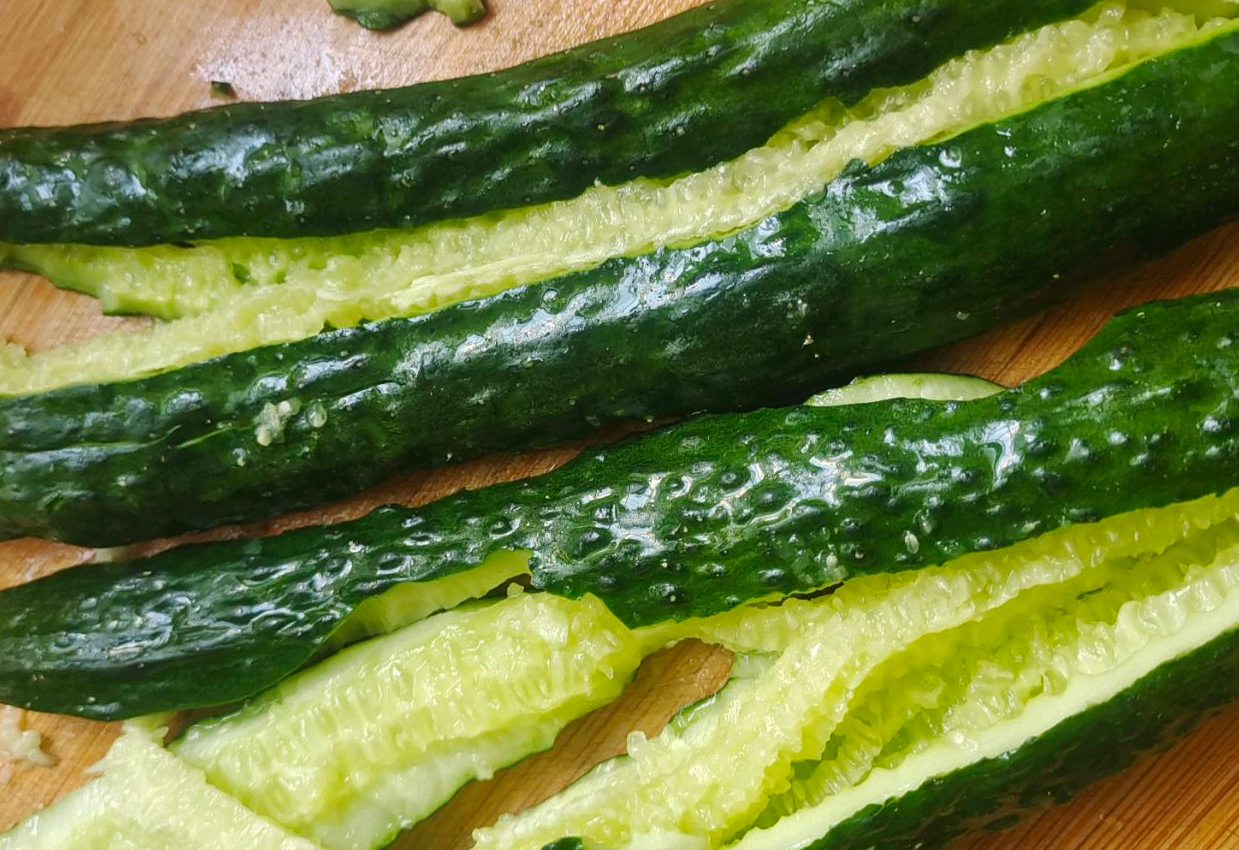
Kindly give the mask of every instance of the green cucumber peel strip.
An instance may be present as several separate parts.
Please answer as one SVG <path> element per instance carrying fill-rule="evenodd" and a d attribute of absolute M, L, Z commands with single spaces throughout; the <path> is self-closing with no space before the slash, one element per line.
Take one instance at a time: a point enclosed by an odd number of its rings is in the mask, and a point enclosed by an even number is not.
<path fill-rule="evenodd" d="M 856 165 L 818 196 L 725 241 L 607 263 L 592 271 L 454 306 L 418 318 L 345 329 L 296 343 L 253 351 L 126 383 L 71 387 L 36 396 L 0 400 L 1 535 L 42 535 L 101 547 L 265 516 L 355 492 L 402 468 L 431 465 L 589 434 L 604 423 L 788 403 L 855 372 L 975 333 L 1058 300 L 1099 274 L 1107 274 L 1218 224 L 1239 209 L 1239 118 L 1230 94 L 1239 87 L 1239 35 L 1233 25 L 1208 40 L 1140 65 L 1113 80 L 933 146 L 903 150 L 873 168 Z M 1098 215 L 1082 226 L 1081 198 L 1094 198 Z M 64 465 L 75 469 L 75 487 L 64 486 Z"/>
<path fill-rule="evenodd" d="M 742 604 L 825 588 L 850 577 L 944 563 L 970 552 L 1006 547 L 1058 528 L 1227 491 L 1239 477 L 1239 292 L 1231 291 L 1141 307 L 1121 315 L 1064 365 L 1020 387 L 967 403 L 902 400 L 842 407 L 801 407 L 701 418 L 596 450 L 543 477 L 458 494 L 418 509 L 385 508 L 352 523 L 290 532 L 274 538 L 189 546 L 136 562 L 83 566 L 0 593 L 0 700 L 41 710 L 108 718 L 230 702 L 260 692 L 305 664 L 363 601 L 404 584 L 441 579 L 471 569 L 497 551 L 528 552 L 533 588 L 573 598 L 593 593 L 631 627 L 709 616 Z"/>
<path fill-rule="evenodd" d="M 1007 0 L 978 0 L 966 8 L 951 0 L 907 4 L 891 0 L 793 1 L 773 6 L 763 0 L 729 0 L 696 8 L 644 30 L 587 45 L 500 72 L 392 90 L 354 93 L 304 103 L 238 104 L 157 121 L 54 129 L 25 128 L 0 131 L 0 240 L 12 242 L 167 243 L 242 234 L 290 237 L 397 227 L 575 196 L 596 181 L 613 184 L 640 176 L 663 177 L 701 169 L 752 148 L 828 95 L 852 103 L 874 88 L 914 81 L 948 58 L 1031 27 L 1082 12 L 1090 0 L 1031 0 L 1013 7 Z M 218 163 L 236 163 L 224 181 Z"/>

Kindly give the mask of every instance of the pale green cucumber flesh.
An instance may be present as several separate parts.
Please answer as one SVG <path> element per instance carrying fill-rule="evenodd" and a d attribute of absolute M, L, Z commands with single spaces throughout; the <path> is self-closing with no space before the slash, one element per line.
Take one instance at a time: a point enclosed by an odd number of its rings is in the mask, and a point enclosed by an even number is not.
<path fill-rule="evenodd" d="M 202 772 L 179 760 L 148 736 L 148 730 L 129 727 L 113 746 L 103 764 L 104 774 L 0 837 L 0 850 L 219 850 L 224 847 L 251 850 L 316 850 L 315 844 L 284 831 L 207 783 Z"/>
<path fill-rule="evenodd" d="M 397 586 L 386 592 L 363 601 L 340 625 L 322 650 L 323 655 L 363 639 L 392 632 L 422 620 L 435 612 L 452 610 L 464 602 L 484 596 L 510 581 L 529 574 L 529 552 L 500 550 L 489 557 L 478 567 L 432 581 Z"/>
<path fill-rule="evenodd" d="M 344 651 L 290 679 L 230 715 L 194 724 L 171 748 L 178 756 L 205 772 L 210 781 L 257 812 L 330 850 L 367 850 L 381 846 L 443 805 L 460 786 L 549 747 L 567 722 L 617 698 L 641 661 L 637 638 L 597 600 L 568 601 L 548 594 L 520 594 L 502 601 L 465 606 Z"/>
<path fill-rule="evenodd" d="M 944 401 L 965 401 L 988 397 L 1004 390 L 1001 385 L 975 376 L 935 373 L 899 373 L 870 376 L 859 378 L 844 386 L 825 391 L 808 400 L 805 405 L 825 407 L 872 403 L 898 398 Z"/>
<path fill-rule="evenodd" d="M 615 187 L 598 186 L 569 201 L 418 228 L 320 239 L 272 240 L 230 239 L 186 249 L 169 245 L 134 250 L 85 246 L 0 246 L 0 261 L 46 273 L 70 287 L 97 293 L 110 310 L 144 310 L 180 320 L 133 332 L 120 332 L 28 356 L 17 348 L 0 350 L 0 394 L 30 393 L 70 384 L 120 380 L 162 371 L 230 352 L 304 338 L 324 329 L 414 314 L 664 246 L 685 246 L 741 229 L 810 195 L 856 158 L 873 164 L 904 147 L 939 141 L 980 124 L 1014 114 L 1057 96 L 1101 82 L 1132 65 L 1194 41 L 1219 26 L 1173 4 L 1152 14 L 1116 1 L 1104 3 L 1077 20 L 1058 23 L 954 60 L 914 85 L 876 92 L 852 108 L 831 101 L 793 122 L 765 145 L 731 162 L 669 182 L 641 180 Z"/>

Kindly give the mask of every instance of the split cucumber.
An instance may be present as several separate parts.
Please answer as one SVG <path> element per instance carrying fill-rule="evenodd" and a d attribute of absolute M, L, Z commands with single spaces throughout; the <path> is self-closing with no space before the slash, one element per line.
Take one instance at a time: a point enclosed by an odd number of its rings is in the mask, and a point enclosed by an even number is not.
<path fill-rule="evenodd" d="M 500 72 L 388 90 L 360 92 L 305 102 L 236 104 L 161 120 L 52 129 L 22 128 L 0 131 L 0 239 L 16 243 L 72 242 L 127 245 L 180 242 L 241 234 L 280 237 L 346 233 L 402 226 L 573 197 L 596 182 L 616 184 L 638 177 L 667 177 L 708 167 L 752 148 L 827 96 L 852 104 L 874 89 L 912 82 L 953 56 L 1086 10 L 1090 0 L 979 0 L 965 7 L 951 0 L 924 0 L 912 8 L 900 0 L 792 1 L 773 6 L 763 0 L 727 0 L 702 6 L 646 29 L 543 58 Z M 383 0 L 372 7 L 413 5 Z M 460 9 L 462 0 L 434 4 Z"/>
<path fill-rule="evenodd" d="M 972 552 L 1006 548 L 1051 531 L 1227 492 L 1239 483 L 1239 290 L 1141 307 L 1123 314 L 1062 366 L 1019 387 L 966 402 L 911 398 L 832 406 L 802 406 L 696 419 L 590 452 L 544 477 L 463 492 L 414 510 L 387 508 L 348 524 L 298 530 L 272 538 L 181 547 L 146 559 L 72 569 L 0 593 L 0 700 L 25 707 L 108 718 L 232 702 L 275 685 L 346 634 L 352 640 L 483 592 L 487 583 L 527 573 L 533 588 L 569 598 L 597 597 L 630 629 L 708 617 L 750 603 L 828 588 L 848 578 L 943 564 Z"/>
<path fill-rule="evenodd" d="M 755 616 L 751 633 L 768 636 L 770 619 L 798 626 L 762 647 L 779 654 L 763 671 L 735 683 L 654 739 L 631 743 L 627 758 L 605 763 L 551 800 L 479 832 L 477 850 L 537 850 L 570 834 L 592 850 L 668 850 L 941 847 L 960 835 L 1065 797 L 1191 728 L 1201 717 L 1239 695 L 1239 490 L 1223 497 L 1055 534 L 1000 552 L 976 555 L 901 579 L 863 578 L 848 583 L 826 600 L 787 603 L 793 611 Z"/>
<path fill-rule="evenodd" d="M 638 639 L 595 599 L 572 602 L 547 594 L 526 594 L 510 599 L 447 612 L 395 633 L 357 645 L 292 678 L 231 715 L 197 723 L 172 745 L 173 753 L 203 771 L 210 781 L 252 809 L 328 850 L 374 850 L 446 803 L 460 786 L 550 747 L 566 723 L 617 698 L 642 659 Z"/>
<path fill-rule="evenodd" d="M 633 736 L 626 757 L 605 763 L 546 802 L 479 832 L 478 850 L 537 850 L 545 845 L 633 850 L 835 848 L 869 840 L 876 847 L 939 846 L 960 833 L 1022 812 L 1049 797 L 1060 798 L 1190 728 L 1202 715 L 1239 695 L 1239 492 L 1063 529 L 1000 551 L 974 553 L 934 568 L 852 579 L 825 596 L 744 607 L 710 618 L 629 631 L 593 597 L 572 601 L 540 593 L 463 607 L 338 654 L 227 715 L 194 724 L 165 751 L 146 738 L 123 737 L 106 764 L 104 778 L 1 839 L 3 850 L 53 850 L 62 836 L 106 836 L 123 827 L 130 836 L 147 812 L 165 817 L 158 840 L 141 834 L 141 848 L 199 846 L 193 837 L 218 826 L 221 810 L 261 835 L 286 836 L 271 847 L 310 849 L 290 836 L 307 836 L 326 850 L 374 850 L 448 800 L 459 785 L 549 746 L 566 721 L 616 698 L 642 657 L 665 643 L 692 638 L 720 643 L 740 653 L 732 680 L 716 695 L 688 708 L 654 739 Z M 193 788 L 175 783 L 144 791 L 170 774 L 198 777 Z M 200 824 L 175 813 L 201 809 Z"/>
<path fill-rule="evenodd" d="M 1239 86 L 1239 26 L 1233 20 L 1154 31 L 1152 59 L 1121 34 L 1145 31 L 1125 17 L 1132 12 L 1117 7 L 1043 42 L 1055 61 L 1042 62 L 1040 48 L 1009 47 L 1012 55 L 1037 59 L 1020 67 L 1011 95 L 989 91 L 990 79 L 942 91 L 981 92 L 980 98 L 941 113 L 904 92 L 923 145 L 899 149 L 875 165 L 852 164 L 819 193 L 721 239 L 612 259 L 583 271 L 461 302 L 416 317 L 361 325 L 166 371 L 168 363 L 143 360 L 146 344 L 128 337 L 92 350 L 48 352 L 0 371 L 13 393 L 58 386 L 49 392 L 0 399 L 0 536 L 34 535 L 103 546 L 254 519 L 356 492 L 397 471 L 582 436 L 607 423 L 786 404 L 867 369 L 972 334 L 1057 301 L 1094 278 L 1161 252 L 1239 213 L 1239 118 L 1231 95 Z M 1064 93 L 1047 80 L 1082 56 L 1097 58 L 1094 75 Z M 303 318 L 313 313 L 285 284 L 274 287 L 280 315 Z M 1054 53 L 1077 30 L 1099 34 L 1097 51 Z M 246 322 L 233 316 L 220 339 L 244 340 Z M 175 334 L 158 351 L 189 352 Z M 95 383 L 110 369 L 137 380 Z M 1043 102 L 1043 85 L 1060 95 Z"/>

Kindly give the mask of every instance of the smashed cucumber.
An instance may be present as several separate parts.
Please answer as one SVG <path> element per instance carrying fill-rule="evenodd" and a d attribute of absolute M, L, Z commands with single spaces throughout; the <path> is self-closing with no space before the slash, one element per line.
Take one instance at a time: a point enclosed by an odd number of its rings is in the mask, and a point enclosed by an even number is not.
<path fill-rule="evenodd" d="M 418 312 L 596 265 L 609 257 L 641 255 L 664 245 L 686 246 L 745 228 L 815 193 L 854 159 L 875 164 L 901 148 L 943 139 L 979 124 L 1015 114 L 1112 72 L 1186 44 L 1222 21 L 1194 11 L 1184 0 L 1148 6 L 1111 0 L 1079 16 L 1022 32 L 1003 44 L 967 53 L 900 87 L 876 90 L 853 104 L 828 96 L 758 145 L 719 165 L 666 180 L 628 179 L 618 185 L 594 185 L 566 201 L 417 227 L 338 236 L 285 239 L 242 237 L 132 249 L 89 245 L 0 244 L 0 262 L 42 274 L 59 285 L 97 295 L 106 311 L 150 313 L 167 319 L 211 312 L 200 321 L 140 334 L 145 351 L 140 360 L 116 335 L 75 349 L 87 353 L 111 345 L 134 373 L 179 365 L 227 350 L 240 350 L 308 335 L 326 325 L 337 327 Z M 105 361 L 81 367 L 75 377 L 64 363 L 61 382 L 102 381 L 118 367 Z M 159 340 L 178 339 L 173 350 L 159 352 Z"/>
<path fill-rule="evenodd" d="M 350 93 L 303 102 L 237 104 L 164 119 L 61 128 L 19 128 L 0 131 L 0 239 L 13 242 L 73 242 L 128 245 L 178 242 L 242 234 L 282 237 L 355 232 L 469 215 L 573 196 L 596 182 L 617 183 L 639 176 L 664 177 L 701 169 L 750 149 L 827 95 L 852 103 L 874 88 L 912 82 L 949 57 L 1086 9 L 1090 0 L 977 0 L 965 7 L 952 0 L 920 0 L 914 9 L 901 0 L 788 1 L 774 7 L 762 0 L 726 0 L 696 8 L 639 31 L 589 44 L 502 71 L 393 89 Z"/>
<path fill-rule="evenodd" d="M 25 707 L 105 718 L 223 703 L 251 696 L 286 677 L 318 653 L 363 602 L 398 587 L 410 606 L 418 597 L 407 586 L 464 574 L 502 552 L 517 553 L 507 570 L 529 573 L 532 587 L 574 599 L 592 593 L 630 627 L 708 616 L 751 602 L 822 589 L 850 577 L 941 564 L 970 552 L 1003 548 L 1059 528 L 1225 492 L 1239 479 L 1239 290 L 1144 306 L 1123 314 L 1062 366 L 1019 387 L 967 403 L 901 399 L 858 405 L 777 409 L 693 420 L 598 449 L 542 477 L 463 492 L 417 509 L 387 508 L 348 524 L 298 530 L 268 539 L 187 546 L 141 560 L 75 568 L 0 593 L 0 700 Z M 393 606 L 386 627 L 399 622 L 400 606 Z"/>
<path fill-rule="evenodd" d="M 1239 695 L 1239 490 L 1228 495 L 1059 532 L 999 552 L 978 554 L 904 576 L 855 578 L 827 599 L 796 603 L 798 611 L 780 617 L 799 626 L 766 647 L 779 655 L 756 675 L 734 683 L 654 739 L 631 741 L 627 757 L 606 763 L 546 802 L 478 832 L 477 850 L 537 850 L 545 845 L 603 850 L 777 850 L 939 847 L 963 833 L 993 824 L 1011 824 L 1015 816 L 1070 794 L 1191 728 L 1201 717 Z"/>

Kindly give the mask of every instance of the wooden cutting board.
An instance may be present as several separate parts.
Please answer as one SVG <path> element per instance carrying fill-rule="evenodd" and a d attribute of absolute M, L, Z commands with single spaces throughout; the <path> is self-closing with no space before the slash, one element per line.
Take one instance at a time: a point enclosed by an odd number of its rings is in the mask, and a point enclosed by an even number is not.
<path fill-rule="evenodd" d="M 374 35 L 330 14 L 323 0 L 203 0 L 197 3 L 162 3 L 155 0 L 4 0 L 0 31 L 0 126 L 69 123 L 165 114 L 215 104 L 208 81 L 229 81 L 244 100 L 300 97 L 491 70 L 591 39 L 644 25 L 694 4 L 694 0 L 491 0 L 493 14 L 481 25 L 458 32 L 441 16 L 430 15 L 394 34 Z M 1216 850 L 1239 847 L 1239 705 L 1206 725 L 1174 749 L 1009 832 L 962 843 L 969 850 Z M 569 727 L 554 750 L 463 791 L 454 802 L 396 846 L 448 850 L 467 847 L 470 829 L 553 792 L 602 758 L 621 752 L 628 732 L 636 727 L 653 734 L 679 706 L 717 687 L 727 674 L 730 659 L 720 650 L 692 643 L 650 658 L 624 700 Z M 1079 298 L 1062 309 L 917 361 L 917 367 L 967 371 L 1006 383 L 1018 382 L 1061 361 L 1120 307 L 1158 298 L 1239 284 L 1239 226 L 1198 241 L 1153 267 Z M 18 767 L 0 782 L 0 831 L 82 783 L 82 770 L 100 757 L 117 731 L 113 725 L 44 716 L 28 717 L 58 761 L 54 768 Z M 92 300 L 56 290 L 36 277 L 0 273 L 0 337 L 38 350 L 142 320 L 102 317 Z M 572 447 L 534 455 L 488 460 L 435 473 L 411 475 L 347 504 L 250 528 L 246 533 L 270 533 L 297 523 L 355 515 L 383 502 L 421 503 L 459 488 L 541 472 L 573 455 Z M 89 551 L 29 540 L 0 543 L 0 588 L 89 558 Z"/>

